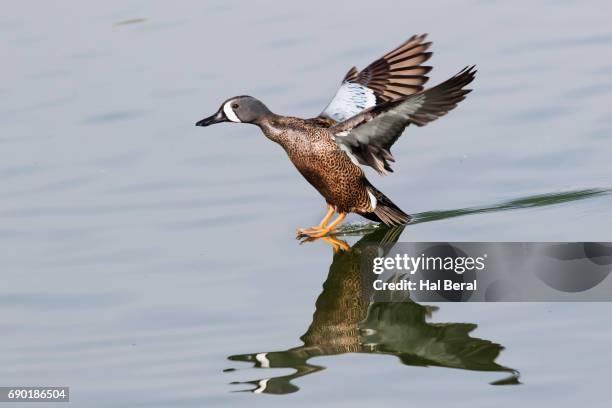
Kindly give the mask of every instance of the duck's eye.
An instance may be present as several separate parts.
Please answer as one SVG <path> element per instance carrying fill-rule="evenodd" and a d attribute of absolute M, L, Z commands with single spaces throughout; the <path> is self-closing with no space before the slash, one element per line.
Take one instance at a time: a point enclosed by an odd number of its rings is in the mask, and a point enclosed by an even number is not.
<path fill-rule="evenodd" d="M 240 106 L 239 105 L 235 103 L 230 106 L 234 109 L 236 109 Z"/>

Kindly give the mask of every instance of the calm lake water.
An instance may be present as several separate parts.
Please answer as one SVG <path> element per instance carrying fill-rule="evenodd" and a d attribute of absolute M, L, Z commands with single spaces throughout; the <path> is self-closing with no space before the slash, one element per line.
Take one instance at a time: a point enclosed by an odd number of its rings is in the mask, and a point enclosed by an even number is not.
<path fill-rule="evenodd" d="M 406 241 L 612 241 L 612 215 L 612 44 L 612 3 L 571 1 L 511 2 L 487 1 L 342 3 L 143 1 L 6 2 L 0 19 L 2 75 L 0 86 L 0 308 L 0 385 L 70 385 L 73 407 L 314 406 L 428 405 L 479 406 L 608 406 L 612 332 L 612 304 L 573 303 L 363 305 L 356 294 L 355 260 L 364 241 L 381 239 L 382 231 L 345 237 L 354 250 L 335 255 L 324 241 L 298 245 L 294 228 L 316 224 L 324 212 L 324 202 L 293 168 L 282 151 L 251 126 L 220 125 L 202 130 L 193 123 L 214 112 L 227 97 L 243 94 L 258 96 L 276 113 L 313 117 L 326 105 L 346 71 L 353 65 L 362 67 L 414 33 L 428 32 L 433 43 L 431 83 L 441 82 L 468 64 L 479 65 L 473 93 L 454 112 L 424 128 L 410 128 L 394 148 L 395 173 L 384 179 L 368 172 L 371 181 L 418 220 L 392 239 Z"/>

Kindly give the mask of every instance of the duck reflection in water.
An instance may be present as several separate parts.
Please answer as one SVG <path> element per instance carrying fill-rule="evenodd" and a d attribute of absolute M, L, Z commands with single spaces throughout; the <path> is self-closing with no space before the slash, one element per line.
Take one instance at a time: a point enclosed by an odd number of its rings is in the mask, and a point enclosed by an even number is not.
<path fill-rule="evenodd" d="M 256 368 L 291 368 L 296 371 L 292 374 L 243 382 L 232 383 L 252 386 L 248 389 L 242 390 L 256 393 L 287 394 L 300 390 L 292 381 L 297 378 L 323 370 L 325 367 L 308 363 L 310 358 L 350 353 L 388 354 L 397 356 L 403 364 L 414 366 L 435 366 L 478 371 L 507 372 L 510 376 L 490 383 L 496 385 L 519 384 L 519 375 L 516 370 L 499 365 L 495 361 L 503 347 L 488 340 L 471 337 L 470 333 L 478 326 L 470 323 L 430 323 L 426 320 L 439 308 L 419 304 L 407 299 L 400 302 L 371 302 L 362 293 L 364 283 L 360 271 L 362 257 L 379 256 L 373 244 L 396 243 L 404 227 L 391 228 L 382 227 L 364 236 L 351 247 L 339 238 L 325 239 L 334 249 L 333 260 L 321 293 L 316 302 L 312 323 L 301 339 L 304 345 L 286 350 L 233 355 L 228 358 L 233 361 L 252 362 Z"/>

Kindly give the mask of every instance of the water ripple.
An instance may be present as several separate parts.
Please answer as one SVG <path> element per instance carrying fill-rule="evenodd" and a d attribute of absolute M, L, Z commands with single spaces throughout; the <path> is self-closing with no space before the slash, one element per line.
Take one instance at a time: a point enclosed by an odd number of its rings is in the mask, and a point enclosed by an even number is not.
<path fill-rule="evenodd" d="M 533 41 L 500 49 L 499 53 L 503 54 L 508 53 L 516 54 L 521 53 L 537 51 L 553 51 L 557 49 L 564 49 L 574 47 L 579 47 L 612 44 L 612 34 L 597 34 L 599 35 L 594 35 L 579 37 L 573 37 L 553 39 L 541 41 Z"/>
<path fill-rule="evenodd" d="M 88 124 L 100 124 L 109 123 L 134 119 L 142 117 L 147 115 L 151 113 L 150 111 L 141 110 L 137 110 L 128 110 L 112 111 L 94 115 L 89 116 L 83 119 L 82 122 Z"/>

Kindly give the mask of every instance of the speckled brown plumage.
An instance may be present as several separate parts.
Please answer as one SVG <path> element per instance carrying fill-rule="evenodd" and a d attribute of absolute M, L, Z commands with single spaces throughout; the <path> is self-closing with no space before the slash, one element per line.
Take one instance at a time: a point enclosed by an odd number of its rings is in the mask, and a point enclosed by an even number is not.
<path fill-rule="evenodd" d="M 374 210 L 368 194 L 368 188 L 375 190 L 366 178 L 362 169 L 353 163 L 349 157 L 335 143 L 333 134 L 326 128 L 310 121 L 292 117 L 284 117 L 274 115 L 263 119 L 259 125 L 267 137 L 281 145 L 294 165 L 309 183 L 316 188 L 325 199 L 327 203 L 335 207 L 338 212 L 349 212 L 368 213 Z"/>

